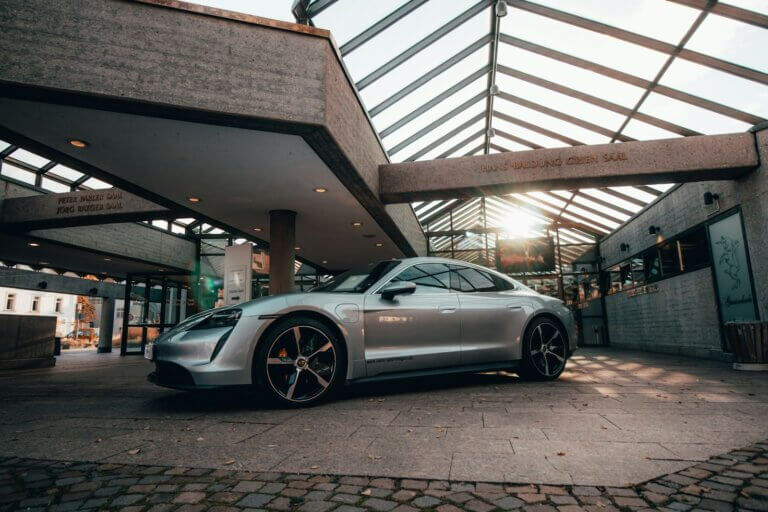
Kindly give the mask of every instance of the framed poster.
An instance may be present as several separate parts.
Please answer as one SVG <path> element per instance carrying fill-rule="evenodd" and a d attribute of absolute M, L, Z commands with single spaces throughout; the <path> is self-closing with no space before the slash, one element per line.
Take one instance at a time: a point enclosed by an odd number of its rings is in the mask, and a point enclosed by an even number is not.
<path fill-rule="evenodd" d="M 722 324 L 731 321 L 757 321 L 757 310 L 747 248 L 741 216 L 741 211 L 737 212 L 708 224 L 708 235 L 712 257 L 713 270 Z"/>
<path fill-rule="evenodd" d="M 501 240 L 497 241 L 496 264 L 498 271 L 506 273 L 539 272 L 549 272 L 555 269 L 554 243 L 551 238 L 543 238 Z"/>

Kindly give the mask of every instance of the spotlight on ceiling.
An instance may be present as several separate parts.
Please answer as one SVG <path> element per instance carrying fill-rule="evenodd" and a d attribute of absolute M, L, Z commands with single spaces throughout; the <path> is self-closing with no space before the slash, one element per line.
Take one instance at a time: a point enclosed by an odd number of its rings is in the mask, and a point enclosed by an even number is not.
<path fill-rule="evenodd" d="M 383 247 L 384 244 L 380 242 L 378 242 L 374 245 L 377 247 Z"/>
<path fill-rule="evenodd" d="M 294 250 L 297 251 L 301 250 L 301 247 L 300 246 L 296 246 L 295 245 Z"/>
<path fill-rule="evenodd" d="M 72 146 L 78 149 L 83 149 L 89 146 L 89 143 L 81 139 L 77 139 L 73 138 L 72 139 L 68 139 L 68 143 Z"/>
<path fill-rule="evenodd" d="M 255 227 L 254 226 L 253 231 L 257 232 L 261 232 L 262 230 L 262 228 L 260 227 Z"/>
<path fill-rule="evenodd" d="M 40 245 L 39 243 L 35 242 L 29 242 L 27 245 L 31 247 L 39 247 Z"/>
<path fill-rule="evenodd" d="M 656 235 L 660 233 L 661 232 L 661 228 L 658 226 L 651 225 L 650 227 L 649 225 L 648 231 L 649 235 Z"/>
<path fill-rule="evenodd" d="M 323 193 L 327 192 L 327 189 L 323 187 L 317 187 L 312 190 L 317 193 Z"/>
<path fill-rule="evenodd" d="M 624 252 L 628 251 L 630 247 L 629 244 L 625 243 L 621 243 L 620 245 L 620 249 L 623 253 Z"/>
<path fill-rule="evenodd" d="M 194 196 L 186 198 L 188 201 L 193 203 L 197 203 L 201 202 L 201 199 L 199 197 L 195 197 Z"/>
<path fill-rule="evenodd" d="M 505 0 L 498 0 L 496 4 L 495 9 L 496 16 L 501 17 L 507 16 L 508 12 L 507 5 Z"/>
<path fill-rule="evenodd" d="M 719 195 L 708 191 L 704 193 L 704 204 L 707 205 L 712 205 L 714 202 L 719 200 Z"/>
<path fill-rule="evenodd" d="M 362 222 L 356 221 L 355 221 L 351 223 L 352 227 L 356 227 L 354 228 L 360 227 L 362 226 Z"/>

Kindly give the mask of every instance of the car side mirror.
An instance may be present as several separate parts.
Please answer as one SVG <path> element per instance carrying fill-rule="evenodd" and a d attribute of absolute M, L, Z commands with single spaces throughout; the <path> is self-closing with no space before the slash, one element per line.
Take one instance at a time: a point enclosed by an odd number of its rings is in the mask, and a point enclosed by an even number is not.
<path fill-rule="evenodd" d="M 393 300 L 395 296 L 402 295 L 413 294 L 416 289 L 416 285 L 412 282 L 399 281 L 397 282 L 392 282 L 388 284 L 382 289 L 381 293 L 383 300 Z"/>

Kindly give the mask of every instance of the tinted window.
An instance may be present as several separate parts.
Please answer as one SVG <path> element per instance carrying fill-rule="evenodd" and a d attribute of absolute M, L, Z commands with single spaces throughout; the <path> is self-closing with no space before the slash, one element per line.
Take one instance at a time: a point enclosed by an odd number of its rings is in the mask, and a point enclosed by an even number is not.
<path fill-rule="evenodd" d="M 659 257 L 659 251 L 654 247 L 645 251 L 642 256 L 646 279 L 650 282 L 661 278 L 661 263 Z"/>
<path fill-rule="evenodd" d="M 496 283 L 490 274 L 471 268 L 456 266 L 453 271 L 454 276 L 452 277 L 451 287 L 460 291 L 465 292 L 481 291 L 485 292 L 498 290 Z"/>
<path fill-rule="evenodd" d="M 447 291 L 449 286 L 449 269 L 447 265 L 435 263 L 433 264 L 424 264 L 412 266 L 404 270 L 393 279 L 393 281 L 403 281 L 412 282 L 420 287 L 427 287 L 437 291 L 442 290 Z"/>
<path fill-rule="evenodd" d="M 668 276 L 676 273 L 680 271 L 677 244 L 673 242 L 662 245 L 659 249 L 660 260 L 663 275 Z"/>
<path fill-rule="evenodd" d="M 386 261 L 370 266 L 363 266 L 348 271 L 335 277 L 329 281 L 309 291 L 312 292 L 356 293 L 363 293 L 367 290 L 388 272 L 401 262 L 395 261 Z"/>
<path fill-rule="evenodd" d="M 685 271 L 693 270 L 707 266 L 709 262 L 709 253 L 704 228 L 700 228 L 679 238 L 680 253 L 682 260 L 682 269 Z"/>

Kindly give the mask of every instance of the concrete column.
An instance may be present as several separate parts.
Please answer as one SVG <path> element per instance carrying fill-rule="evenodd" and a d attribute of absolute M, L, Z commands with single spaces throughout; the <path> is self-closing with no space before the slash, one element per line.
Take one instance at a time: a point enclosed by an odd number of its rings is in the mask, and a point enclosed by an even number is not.
<path fill-rule="evenodd" d="M 112 341 L 115 307 L 115 298 L 102 298 L 100 326 L 99 333 L 98 353 L 107 353 L 112 351 Z"/>
<path fill-rule="evenodd" d="M 270 257 L 269 270 L 269 295 L 275 295 L 292 292 L 294 288 L 295 234 L 295 224 L 296 212 L 287 210 L 271 210 L 270 215 L 270 246 L 269 253 Z"/>

